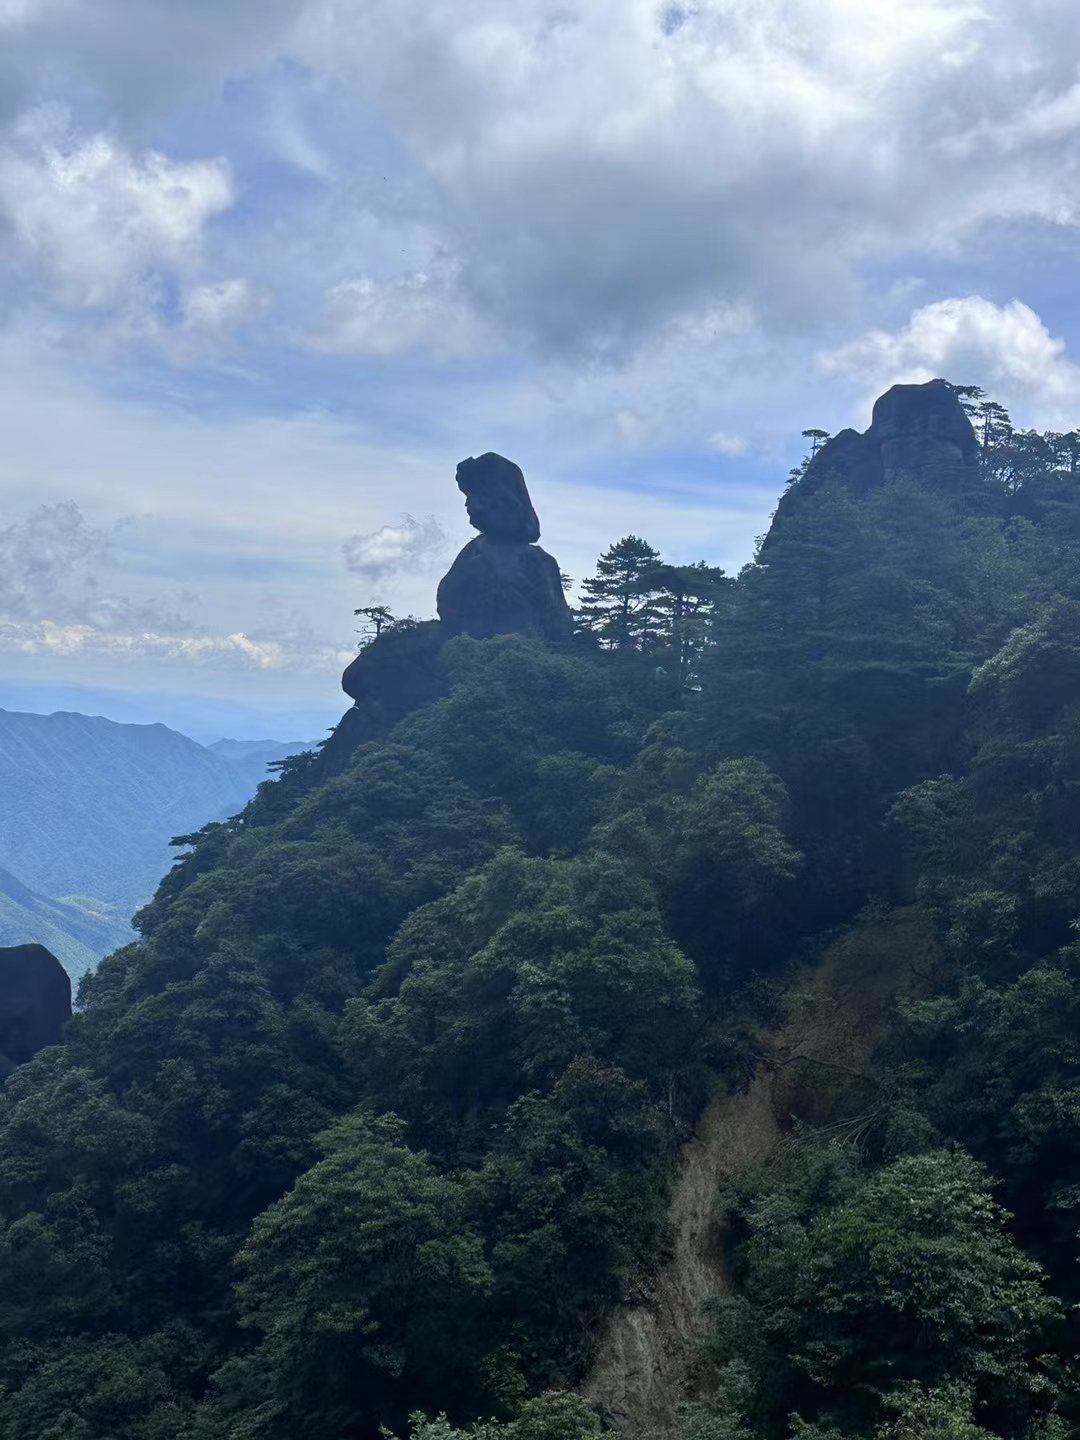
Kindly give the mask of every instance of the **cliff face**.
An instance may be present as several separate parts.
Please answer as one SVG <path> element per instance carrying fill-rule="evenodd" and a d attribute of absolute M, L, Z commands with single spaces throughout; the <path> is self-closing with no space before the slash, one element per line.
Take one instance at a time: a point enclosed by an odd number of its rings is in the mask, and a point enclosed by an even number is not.
<path fill-rule="evenodd" d="M 979 484 L 979 444 L 953 387 L 941 379 L 918 385 L 895 385 L 875 402 L 870 429 L 862 433 L 847 428 L 830 439 L 813 458 L 804 476 L 781 497 L 762 550 L 766 550 L 779 529 L 807 497 L 833 482 L 858 495 L 906 477 L 956 495 L 972 492 Z"/>

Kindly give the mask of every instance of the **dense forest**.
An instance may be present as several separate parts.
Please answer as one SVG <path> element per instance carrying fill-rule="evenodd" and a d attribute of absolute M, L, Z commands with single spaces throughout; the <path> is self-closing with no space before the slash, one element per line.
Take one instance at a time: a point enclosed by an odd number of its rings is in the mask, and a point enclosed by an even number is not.
<path fill-rule="evenodd" d="M 420 1440 L 594 1440 L 612 1419 L 582 1391 L 608 1316 L 641 1296 L 673 1247 L 666 1203 L 679 1156 L 707 1103 L 742 1093 L 763 1068 L 799 977 L 872 934 L 874 974 L 896 977 L 895 994 L 864 1055 L 835 1050 L 787 1111 L 768 1157 L 716 1186 L 715 1211 L 729 1285 L 702 1310 L 678 1424 L 681 1440 L 977 1440 L 986 1435 L 1060 1440 L 1079 1425 L 1080 1173 L 1080 498 L 1077 437 L 1016 432 L 1004 411 L 970 387 L 948 387 L 973 418 L 977 464 L 897 467 L 871 485 L 842 463 L 845 441 L 809 431 L 816 454 L 795 472 L 756 559 L 738 575 L 666 562 L 637 535 L 615 540 L 584 585 L 572 638 L 456 635 L 441 650 L 445 689 L 328 775 L 317 750 L 288 759 L 239 816 L 183 838 L 179 859 L 136 922 L 140 937 L 85 978 L 67 1040 L 14 1071 L 0 1092 L 0 1438 L 18 1440 L 374 1440 L 381 1429 Z M 411 630 L 384 617 L 373 646 L 409 643 Z"/>

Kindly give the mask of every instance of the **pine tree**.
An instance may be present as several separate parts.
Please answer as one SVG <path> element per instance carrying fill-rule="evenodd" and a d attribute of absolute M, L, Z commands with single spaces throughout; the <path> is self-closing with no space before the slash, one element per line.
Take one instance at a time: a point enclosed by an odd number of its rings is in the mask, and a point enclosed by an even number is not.
<path fill-rule="evenodd" d="M 679 683 L 695 686 L 702 657 L 713 641 L 713 630 L 720 607 L 733 582 L 721 569 L 700 561 L 694 564 L 681 566 L 659 565 L 653 574 L 658 593 L 656 605 L 661 621 L 658 634 L 672 656 Z"/>
<path fill-rule="evenodd" d="M 660 558 L 659 553 L 637 536 L 629 535 L 613 545 L 597 560 L 597 575 L 582 582 L 583 602 L 576 615 L 582 629 L 596 636 L 604 647 L 613 650 L 647 650 L 655 640 L 661 621 L 661 615 L 654 598 L 657 592 L 656 571 Z"/>

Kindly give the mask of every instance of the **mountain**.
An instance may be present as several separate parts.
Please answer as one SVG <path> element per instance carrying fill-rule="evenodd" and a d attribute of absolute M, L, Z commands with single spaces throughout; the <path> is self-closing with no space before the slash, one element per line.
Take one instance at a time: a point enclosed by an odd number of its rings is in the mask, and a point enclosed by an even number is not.
<path fill-rule="evenodd" d="M 304 746 L 271 741 L 247 742 L 221 741 L 209 749 L 164 726 L 125 724 L 69 712 L 41 715 L 0 710 L 0 793 L 5 798 L 0 823 L 0 865 L 37 896 L 65 906 L 75 928 L 63 924 L 74 945 L 129 934 L 125 922 L 149 897 L 176 856 L 168 841 L 235 813 L 252 797 L 270 762 Z M 97 911 L 104 927 L 79 934 L 77 916 Z"/>
<path fill-rule="evenodd" d="M 272 740 L 240 740 L 223 738 L 205 745 L 211 753 L 231 763 L 237 770 L 249 766 L 249 773 L 259 779 L 265 778 L 265 769 L 270 762 L 280 760 L 312 747 L 313 742 L 283 742 Z"/>
<path fill-rule="evenodd" d="M 730 582 L 707 565 L 664 565 L 642 536 L 623 536 L 599 558 L 572 635 L 464 633 L 443 621 L 385 629 L 364 652 L 352 721 L 328 774 L 325 750 L 294 759 L 231 820 L 203 828 L 142 911 L 139 936 L 88 975 L 65 1038 L 7 1076 L 0 1102 L 0 1436 L 94 1440 L 379 1440 L 601 1440 L 1064 1440 L 1080 1432 L 1080 934 L 1080 436 L 1018 437 L 1010 455 L 972 436 L 956 388 L 939 383 L 884 396 L 868 435 L 844 434 L 795 480 L 766 549 Z M 530 562 L 493 534 L 479 585 L 516 587 Z"/>
<path fill-rule="evenodd" d="M 11 946 L 28 943 L 41 943 L 59 958 L 73 981 L 95 965 L 101 956 L 134 938 L 128 925 L 91 909 L 51 900 L 32 891 L 7 871 L 0 869 L 0 946 Z"/>

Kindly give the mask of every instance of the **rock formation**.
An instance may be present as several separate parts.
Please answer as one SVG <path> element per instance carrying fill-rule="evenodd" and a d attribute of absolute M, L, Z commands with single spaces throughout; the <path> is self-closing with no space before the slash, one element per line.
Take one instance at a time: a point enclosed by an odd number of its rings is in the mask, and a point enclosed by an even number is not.
<path fill-rule="evenodd" d="M 342 687 L 354 702 L 323 749 L 313 777 L 317 783 L 341 772 L 358 745 L 381 738 L 406 714 L 446 693 L 446 678 L 439 655 L 446 640 L 461 633 L 483 638 L 514 632 L 534 633 L 548 640 L 563 640 L 572 635 L 572 617 L 564 595 L 558 562 L 536 544 L 541 529 L 519 466 L 491 452 L 464 460 L 457 466 L 456 483 L 465 496 L 468 518 L 480 535 L 464 547 L 438 587 L 437 606 L 440 619 L 387 630 L 360 652 L 343 673 Z"/>
<path fill-rule="evenodd" d="M 558 563 L 535 543 L 540 533 L 539 523 L 531 503 L 521 469 L 500 455 L 490 453 L 463 461 L 457 468 L 457 484 L 465 495 L 470 523 L 482 533 L 463 548 L 438 588 L 437 603 L 439 616 L 448 634 L 466 633 L 483 638 L 511 632 L 535 632 L 552 641 L 567 638 L 572 630 L 571 615 L 564 596 Z"/>
<path fill-rule="evenodd" d="M 30 1060 L 40 1049 L 60 1042 L 64 1025 L 71 1017 L 71 986 L 69 977 L 57 958 L 42 945 L 25 944 L 12 947 L 0 947 L 0 1077 L 14 1066 Z"/>
<path fill-rule="evenodd" d="M 847 428 L 826 442 L 810 463 L 804 476 L 782 496 L 762 549 L 768 548 L 782 522 L 810 495 L 833 482 L 858 495 L 906 476 L 958 495 L 979 486 L 979 444 L 954 389 L 942 379 L 923 384 L 896 384 L 875 402 L 870 429 L 863 433 Z"/>

